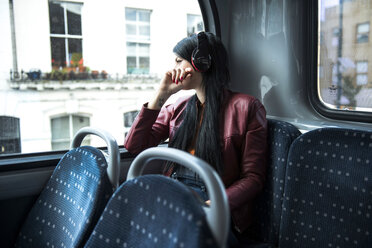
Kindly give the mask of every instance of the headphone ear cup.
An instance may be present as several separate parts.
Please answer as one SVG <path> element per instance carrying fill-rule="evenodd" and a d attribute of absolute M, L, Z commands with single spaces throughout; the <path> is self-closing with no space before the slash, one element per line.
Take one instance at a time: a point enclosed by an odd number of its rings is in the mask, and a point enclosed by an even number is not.
<path fill-rule="evenodd" d="M 211 64 L 211 58 L 209 54 L 206 54 L 197 48 L 193 50 L 192 57 L 192 64 L 195 69 L 200 72 L 205 72 L 210 68 Z"/>
<path fill-rule="evenodd" d="M 209 46 L 207 37 L 205 33 L 203 32 L 202 32 L 198 34 L 198 43 L 197 47 L 193 50 L 191 61 L 193 66 L 197 71 L 201 72 L 205 72 L 210 68 L 211 64 L 211 57 L 209 53 Z"/>

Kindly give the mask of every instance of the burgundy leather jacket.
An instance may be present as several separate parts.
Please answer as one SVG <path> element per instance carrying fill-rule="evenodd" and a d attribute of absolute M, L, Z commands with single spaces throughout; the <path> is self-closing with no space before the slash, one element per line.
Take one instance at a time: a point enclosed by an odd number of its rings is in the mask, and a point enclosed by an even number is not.
<path fill-rule="evenodd" d="M 222 176 L 222 180 L 225 185 L 230 207 L 233 223 L 236 229 L 241 233 L 252 224 L 252 215 L 253 201 L 263 188 L 266 168 L 267 148 L 267 127 L 266 112 L 263 105 L 255 98 L 246 94 L 234 93 L 225 89 L 224 96 L 224 101 L 221 106 L 220 127 L 221 131 L 220 135 L 222 156 L 224 164 L 224 172 Z M 124 145 L 127 150 L 133 154 L 137 154 L 147 148 L 155 146 L 168 138 L 171 140 L 176 130 L 182 122 L 181 115 L 185 108 L 189 97 L 185 97 L 180 99 L 175 103 L 162 108 L 161 110 L 152 110 L 147 108 L 147 104 L 145 104 L 136 118 L 125 140 Z"/>

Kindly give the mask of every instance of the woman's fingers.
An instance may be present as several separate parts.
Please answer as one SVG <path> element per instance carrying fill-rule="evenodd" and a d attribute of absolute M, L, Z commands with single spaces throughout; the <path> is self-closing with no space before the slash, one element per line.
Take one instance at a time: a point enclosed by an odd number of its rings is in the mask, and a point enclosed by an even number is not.
<path fill-rule="evenodd" d="M 192 68 L 184 68 L 186 69 L 181 68 L 177 68 L 168 72 L 170 76 L 170 78 L 172 82 L 178 84 L 178 83 L 182 83 L 183 80 L 187 78 L 191 77 Z"/>
<path fill-rule="evenodd" d="M 172 72 L 172 82 L 175 83 L 176 81 L 176 73 L 177 73 L 176 69 L 173 69 Z"/>
<path fill-rule="evenodd" d="M 191 77 L 192 68 L 187 68 L 183 69 L 180 69 L 179 80 L 181 82 L 185 79 L 189 77 Z"/>

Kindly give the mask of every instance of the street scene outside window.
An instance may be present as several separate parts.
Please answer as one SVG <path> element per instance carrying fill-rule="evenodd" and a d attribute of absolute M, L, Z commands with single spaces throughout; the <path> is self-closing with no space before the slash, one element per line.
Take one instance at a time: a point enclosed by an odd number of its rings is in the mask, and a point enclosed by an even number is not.
<path fill-rule="evenodd" d="M 334 109 L 348 111 L 359 111 L 372 112 L 372 42 L 370 30 L 370 26 L 372 22 L 372 0 L 321 0 L 319 6 L 319 21 L 318 90 L 319 97 L 322 103 L 330 109 Z"/>
<path fill-rule="evenodd" d="M 67 1 L 51 0 L 0 0 L 1 39 L 0 52 L 3 61 L 0 65 L 0 155 L 20 153 L 29 153 L 69 149 L 73 137 L 80 128 L 90 126 L 103 128 L 113 135 L 119 145 L 123 144 L 124 138 L 142 105 L 151 98 L 165 72 L 174 66 L 173 46 L 182 38 L 204 30 L 203 20 L 197 0 L 189 1 L 185 5 L 183 0 L 164 0 L 160 1 L 140 0 L 110 1 L 72 0 Z M 83 145 L 106 146 L 99 137 L 88 137 L 84 139 Z M 193 91 L 182 91 L 172 97 L 168 102 L 173 102 L 181 95 L 192 95 Z"/>

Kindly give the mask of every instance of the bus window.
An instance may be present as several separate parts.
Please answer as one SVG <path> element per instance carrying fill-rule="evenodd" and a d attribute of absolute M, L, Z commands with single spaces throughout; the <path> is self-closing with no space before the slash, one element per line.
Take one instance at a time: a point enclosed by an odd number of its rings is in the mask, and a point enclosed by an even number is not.
<path fill-rule="evenodd" d="M 144 0 L 110 1 L 82 1 L 37 0 L 26 2 L 19 0 L 10 0 L 2 5 L 0 14 L 2 39 L 0 50 L 4 63 L 0 63 L 0 154 L 29 153 L 68 149 L 72 139 L 78 129 L 85 126 L 95 126 L 109 131 L 116 139 L 119 144 L 123 144 L 125 134 L 129 129 L 137 112 L 153 95 L 164 73 L 174 66 L 173 46 L 184 37 L 205 30 L 200 8 L 197 0 L 190 1 L 185 5 L 183 0 L 148 1 Z M 84 144 L 95 146 L 102 146 L 106 144 L 98 138 L 94 137 L 84 140 Z M 169 101 L 173 101 L 183 94 L 193 94 L 186 91 L 172 97 Z M 16 124 L 7 125 L 11 122 Z"/>
<path fill-rule="evenodd" d="M 325 106 L 331 109 L 353 111 L 359 111 L 372 112 L 372 51 L 370 48 L 372 44 L 371 30 L 372 18 L 372 2 L 363 0 L 321 0 L 319 8 L 318 75 L 318 94 L 321 101 Z"/>

